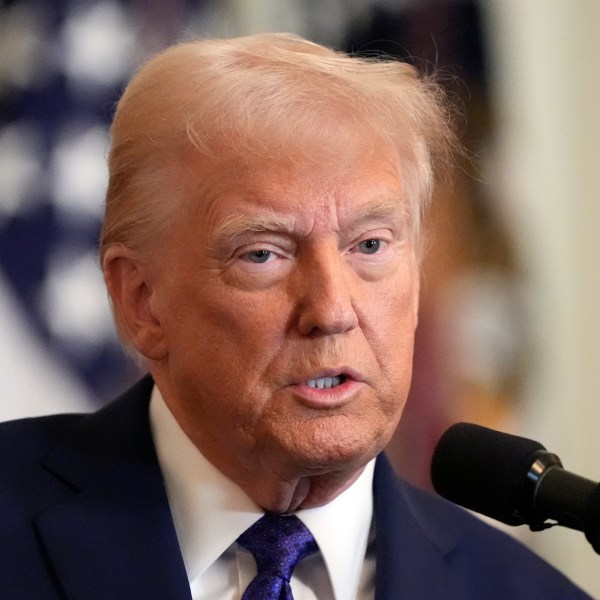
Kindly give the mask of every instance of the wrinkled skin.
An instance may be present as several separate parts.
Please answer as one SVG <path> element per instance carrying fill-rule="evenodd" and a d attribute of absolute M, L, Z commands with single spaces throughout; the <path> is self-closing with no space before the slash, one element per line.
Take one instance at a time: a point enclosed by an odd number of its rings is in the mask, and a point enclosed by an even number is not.
<path fill-rule="evenodd" d="M 356 479 L 366 463 L 384 448 L 398 423 L 409 388 L 418 303 L 418 270 L 409 231 L 400 164 L 395 155 L 374 140 L 366 153 L 346 147 L 335 159 L 311 160 L 289 154 L 275 161 L 251 156 L 242 163 L 233 153 L 214 161 L 189 157 L 186 166 L 194 177 L 183 211 L 151 260 L 144 260 L 126 248 L 111 248 L 105 260 L 105 273 L 115 304 L 123 311 L 133 345 L 148 359 L 153 376 L 180 426 L 207 458 L 267 510 L 281 512 L 321 505 L 331 500 Z M 338 376 L 336 387 L 317 389 L 309 380 Z"/>

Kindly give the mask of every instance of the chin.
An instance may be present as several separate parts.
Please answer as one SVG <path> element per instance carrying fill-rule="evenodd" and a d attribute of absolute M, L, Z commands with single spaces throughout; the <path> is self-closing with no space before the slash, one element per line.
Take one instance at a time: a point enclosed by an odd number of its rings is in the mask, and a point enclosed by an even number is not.
<path fill-rule="evenodd" d="M 381 451 L 387 443 L 387 438 L 383 439 L 377 436 L 369 437 L 362 432 L 351 435 L 347 433 L 336 435 L 320 435 L 316 434 L 311 438 L 305 438 L 299 441 L 291 450 L 291 454 L 299 467 L 314 475 L 324 475 L 354 471 L 361 468 Z"/>

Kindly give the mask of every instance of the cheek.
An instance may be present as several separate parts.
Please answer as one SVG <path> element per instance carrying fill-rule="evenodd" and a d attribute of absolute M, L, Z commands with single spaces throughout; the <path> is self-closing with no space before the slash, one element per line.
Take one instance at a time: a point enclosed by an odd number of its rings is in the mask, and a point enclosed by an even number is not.
<path fill-rule="evenodd" d="M 175 297 L 170 299 L 168 306 L 177 308 L 177 313 L 171 313 L 168 317 L 169 327 L 174 333 L 172 341 L 173 348 L 181 343 L 181 338 L 196 340 L 198 344 L 209 345 L 221 349 L 225 346 L 231 349 L 262 344 L 267 340 L 275 344 L 278 331 L 282 332 L 282 322 L 286 319 L 287 309 L 285 301 L 280 294 L 269 292 L 254 293 L 241 291 L 225 285 L 218 279 L 199 279 L 191 282 Z"/>
<path fill-rule="evenodd" d="M 415 290 L 412 284 L 407 284 L 405 280 L 401 286 L 391 286 L 383 292 L 376 306 L 371 306 L 367 319 L 368 325 L 365 329 L 383 377 L 381 394 L 389 409 L 393 411 L 408 393 L 412 371 L 414 336 L 417 324 L 417 311 Z"/>
<path fill-rule="evenodd" d="M 414 283 L 412 277 L 404 276 L 399 277 L 400 281 L 396 281 L 382 287 L 375 296 L 366 295 L 366 305 L 364 310 L 365 321 L 370 322 L 370 328 L 376 336 L 379 344 L 385 344 L 390 351 L 397 347 L 405 350 L 412 349 L 412 342 L 417 323 L 418 301 L 418 285 Z"/>
<path fill-rule="evenodd" d="M 219 422 L 219 427 L 247 429 L 259 418 L 263 405 L 269 400 L 263 393 L 272 371 L 271 365 L 280 353 L 285 342 L 285 310 L 278 298 L 258 298 L 248 294 L 235 293 L 219 285 L 213 287 L 204 285 L 204 293 L 186 297 L 184 309 L 180 310 L 182 320 L 173 319 L 169 342 L 170 348 L 169 367 L 173 378 L 180 382 L 180 393 L 188 395 L 193 399 L 188 411 L 200 420 L 209 418 Z M 219 408 L 215 412 L 214 405 L 218 398 Z"/>
<path fill-rule="evenodd" d="M 207 309 L 223 322 L 227 321 L 232 326 L 241 328 L 259 323 L 267 324 L 286 311 L 288 299 L 281 286 L 273 286 L 268 289 L 252 290 L 241 289 L 219 280 L 206 285 L 201 286 L 198 301 L 205 305 Z"/>

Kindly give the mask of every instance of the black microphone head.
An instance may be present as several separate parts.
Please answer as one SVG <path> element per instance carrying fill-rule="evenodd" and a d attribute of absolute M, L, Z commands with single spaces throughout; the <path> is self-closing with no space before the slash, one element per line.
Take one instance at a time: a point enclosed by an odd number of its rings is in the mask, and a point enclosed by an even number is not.
<path fill-rule="evenodd" d="M 431 470 L 432 481 L 435 489 L 439 494 L 450 501 L 510 525 L 519 525 L 527 522 L 527 500 L 523 489 L 526 483 L 528 471 L 540 452 L 545 452 L 545 448 L 537 442 L 517 436 L 499 432 L 477 425 L 466 423 L 459 423 L 449 428 L 442 436 L 434 452 Z"/>

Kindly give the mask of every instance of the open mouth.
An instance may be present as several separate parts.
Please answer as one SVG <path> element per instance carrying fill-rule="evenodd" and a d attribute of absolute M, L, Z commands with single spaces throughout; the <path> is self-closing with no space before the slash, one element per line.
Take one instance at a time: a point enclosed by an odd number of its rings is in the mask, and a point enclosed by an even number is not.
<path fill-rule="evenodd" d="M 320 389 L 327 389 L 339 386 L 347 380 L 347 376 L 342 374 L 332 377 L 320 377 L 315 379 L 311 379 L 306 382 L 306 385 L 311 388 Z"/>

